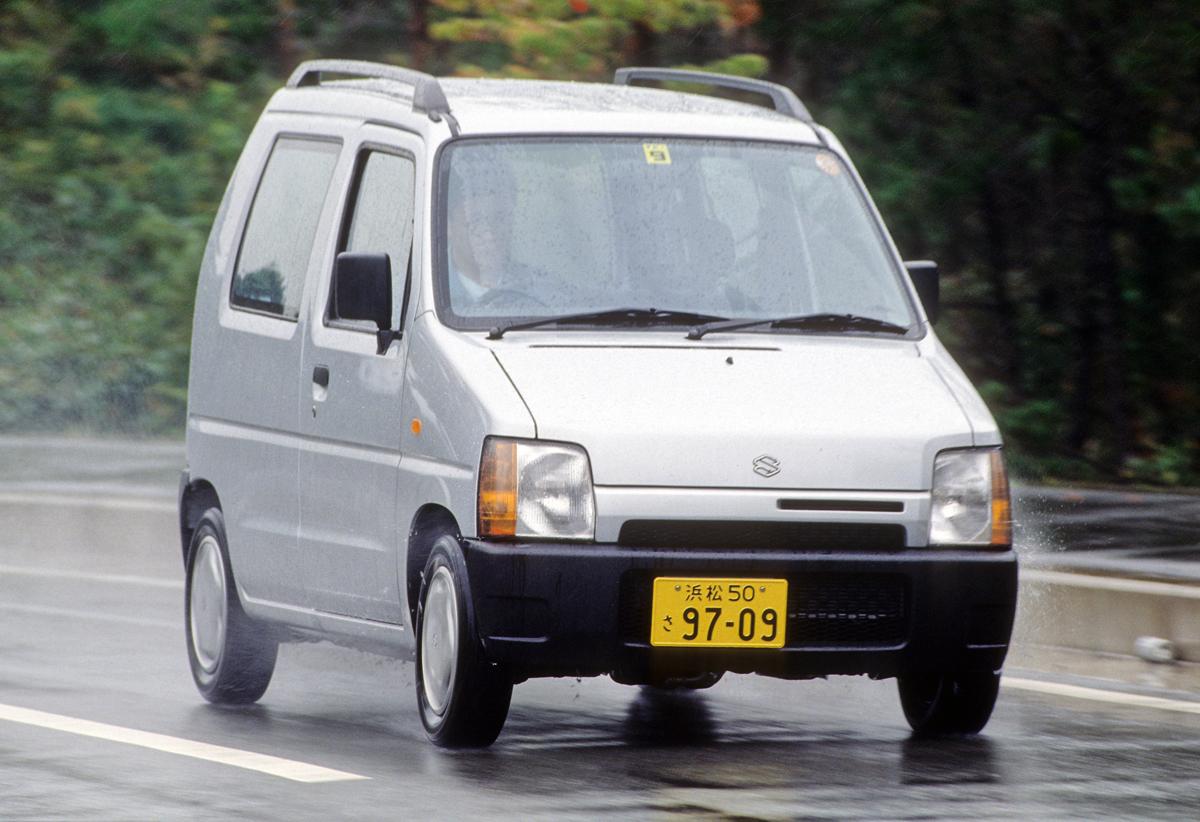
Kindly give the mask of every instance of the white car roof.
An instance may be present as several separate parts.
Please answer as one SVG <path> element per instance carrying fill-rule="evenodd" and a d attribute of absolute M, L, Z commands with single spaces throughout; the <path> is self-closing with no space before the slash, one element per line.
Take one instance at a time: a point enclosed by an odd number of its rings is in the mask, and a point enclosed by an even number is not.
<path fill-rule="evenodd" d="M 486 135 L 564 133 L 710 136 L 812 143 L 821 142 L 812 125 L 770 108 L 717 97 L 616 84 L 499 79 L 443 78 L 438 81 L 463 136 Z M 411 120 L 411 87 L 382 78 L 327 82 L 318 86 L 282 89 L 272 100 L 269 109 L 344 114 L 357 110 L 363 117 L 386 120 L 400 110 Z"/>

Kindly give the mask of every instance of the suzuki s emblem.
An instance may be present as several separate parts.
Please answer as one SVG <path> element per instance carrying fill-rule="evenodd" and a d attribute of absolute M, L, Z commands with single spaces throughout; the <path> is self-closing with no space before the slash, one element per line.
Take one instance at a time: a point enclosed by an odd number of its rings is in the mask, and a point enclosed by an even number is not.
<path fill-rule="evenodd" d="M 781 464 L 779 460 L 769 455 L 764 454 L 756 458 L 752 463 L 754 472 L 765 478 L 773 477 L 781 472 Z"/>

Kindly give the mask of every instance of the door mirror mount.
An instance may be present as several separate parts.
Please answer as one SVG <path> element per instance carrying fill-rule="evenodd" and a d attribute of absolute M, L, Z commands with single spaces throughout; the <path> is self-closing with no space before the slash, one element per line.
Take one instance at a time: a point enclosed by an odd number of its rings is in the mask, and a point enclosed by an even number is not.
<path fill-rule="evenodd" d="M 391 329 L 392 297 L 390 257 L 385 254 L 367 254 L 343 252 L 336 257 L 334 273 L 334 305 L 336 316 L 344 320 L 362 320 L 375 323 L 377 330 L 377 354 L 384 354 L 392 342 L 401 338 L 402 332 Z"/>
<path fill-rule="evenodd" d="M 939 274 L 937 262 L 928 260 L 912 260 L 904 263 L 922 304 L 930 324 L 936 323 L 940 313 Z"/>

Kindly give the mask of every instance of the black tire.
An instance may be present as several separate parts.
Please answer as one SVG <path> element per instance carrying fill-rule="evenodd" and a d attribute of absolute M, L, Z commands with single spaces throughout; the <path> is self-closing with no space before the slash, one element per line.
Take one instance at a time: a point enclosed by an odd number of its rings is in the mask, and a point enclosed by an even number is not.
<path fill-rule="evenodd" d="M 992 713 L 998 695 L 1000 673 L 983 671 L 948 674 L 934 674 L 926 673 L 903 675 L 899 677 L 899 693 L 904 714 L 915 735 L 926 736 L 979 733 L 986 725 Z"/>
<path fill-rule="evenodd" d="M 196 686 L 205 699 L 216 704 L 244 704 L 256 702 L 268 688 L 276 663 L 278 642 L 266 627 L 251 620 L 241 607 L 230 564 L 222 512 L 213 507 L 205 512 L 195 530 L 189 547 L 185 588 L 185 628 L 189 662 Z M 216 628 L 219 619 L 224 627 Z"/>
<path fill-rule="evenodd" d="M 476 629 L 464 557 L 456 538 L 445 534 L 435 542 L 423 573 L 416 620 L 416 691 L 421 720 L 431 741 L 440 746 L 449 748 L 489 746 L 497 738 L 507 718 L 513 686 L 505 671 L 485 660 Z M 452 637 L 454 648 L 447 650 L 447 640 Z"/>

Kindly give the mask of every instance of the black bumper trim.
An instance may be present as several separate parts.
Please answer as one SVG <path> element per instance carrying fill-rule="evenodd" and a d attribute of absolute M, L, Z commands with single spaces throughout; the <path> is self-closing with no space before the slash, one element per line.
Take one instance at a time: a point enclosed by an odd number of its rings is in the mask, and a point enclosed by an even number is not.
<path fill-rule="evenodd" d="M 489 659 L 506 667 L 516 680 L 530 677 L 610 674 L 623 682 L 649 682 L 706 671 L 752 672 L 787 678 L 805 678 L 836 674 L 864 674 L 882 678 L 917 670 L 998 670 L 1004 661 L 1012 628 L 1017 592 L 1017 561 L 1014 552 L 958 549 L 912 549 L 896 553 L 669 550 L 627 548 L 609 544 L 553 543 L 502 543 L 466 539 L 464 544 L 479 636 Z M 904 598 L 901 621 L 888 627 L 893 633 L 845 629 L 850 619 L 818 642 L 792 636 L 795 613 L 789 613 L 789 645 L 781 650 L 652 648 L 648 643 L 648 617 L 642 633 L 628 618 L 632 596 L 645 598 L 637 606 L 648 615 L 648 580 L 662 574 L 706 576 L 784 576 L 791 581 L 837 580 L 853 598 L 856 579 L 869 586 L 901 585 Z M 879 614 L 895 614 L 885 602 L 877 607 Z"/>

